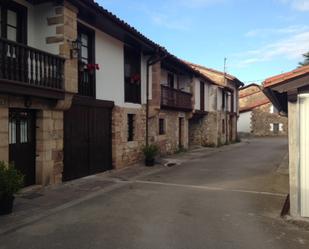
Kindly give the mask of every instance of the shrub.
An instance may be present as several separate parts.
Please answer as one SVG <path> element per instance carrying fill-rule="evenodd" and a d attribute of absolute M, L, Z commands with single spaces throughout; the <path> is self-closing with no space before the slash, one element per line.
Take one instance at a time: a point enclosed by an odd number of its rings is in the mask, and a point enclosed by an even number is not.
<path fill-rule="evenodd" d="M 152 145 L 145 146 L 143 149 L 143 152 L 146 159 L 154 159 L 156 155 L 157 155 L 159 151 L 159 147 L 156 145 L 152 144 Z"/>
<path fill-rule="evenodd" d="M 15 169 L 13 165 L 8 165 L 4 162 L 0 160 L 0 195 L 7 196 L 11 196 L 17 193 L 24 185 L 24 176 L 16 169 Z"/>

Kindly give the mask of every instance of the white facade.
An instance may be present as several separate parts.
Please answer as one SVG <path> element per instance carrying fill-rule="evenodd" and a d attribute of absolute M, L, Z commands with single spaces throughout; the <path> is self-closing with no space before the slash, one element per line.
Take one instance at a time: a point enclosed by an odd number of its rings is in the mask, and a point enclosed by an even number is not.
<path fill-rule="evenodd" d="M 194 78 L 193 80 L 194 86 L 194 96 L 195 102 L 194 109 L 196 110 L 198 110 L 202 109 L 200 107 L 201 98 L 200 100 L 201 94 L 201 90 L 200 83 L 203 82 L 204 82 L 204 95 L 205 101 L 204 99 L 205 107 L 205 111 L 213 111 L 212 108 L 216 99 L 214 98 L 216 97 L 212 96 L 212 87 L 214 87 L 214 86 L 209 84 L 198 78 Z"/>
<path fill-rule="evenodd" d="M 192 79 L 188 76 L 178 75 L 174 73 L 172 73 L 174 77 L 174 87 L 176 90 L 178 86 L 179 88 L 179 90 L 190 93 L 191 91 L 190 86 L 192 82 Z M 168 84 L 168 74 L 172 72 L 170 72 L 164 69 L 161 69 L 161 85 L 163 85 L 167 86 Z"/>
<path fill-rule="evenodd" d="M 250 111 L 246 112 L 240 113 L 238 121 L 238 132 L 249 133 L 251 133 L 251 121 L 252 111 Z"/>
<path fill-rule="evenodd" d="M 83 25 L 87 26 L 95 31 L 95 63 L 100 65 L 100 70 L 96 71 L 96 98 L 100 100 L 114 101 L 116 106 L 131 108 L 140 108 L 141 104 L 126 103 L 125 100 L 124 61 L 124 43 L 97 29 L 88 25 L 84 21 L 79 20 Z M 141 55 L 141 98 L 142 104 L 146 104 L 146 88 L 147 66 L 147 57 Z M 152 85 L 151 68 L 150 69 L 149 79 L 150 91 Z"/>
<path fill-rule="evenodd" d="M 47 18 L 55 16 L 55 6 L 51 3 L 46 3 L 38 5 L 33 5 L 28 2 L 24 0 L 15 0 L 15 2 L 19 3 L 27 8 L 27 32 L 28 46 L 33 47 L 40 50 L 54 54 L 59 54 L 59 44 L 46 44 L 46 37 L 51 37 L 56 35 L 56 26 L 54 25 L 49 26 L 47 22 Z"/>

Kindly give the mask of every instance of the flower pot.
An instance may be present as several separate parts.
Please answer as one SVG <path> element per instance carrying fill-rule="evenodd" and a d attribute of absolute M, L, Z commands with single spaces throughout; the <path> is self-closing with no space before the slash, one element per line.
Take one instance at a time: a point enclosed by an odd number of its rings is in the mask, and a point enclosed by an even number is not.
<path fill-rule="evenodd" d="M 13 208 L 13 204 L 14 200 L 15 199 L 13 195 L 9 196 L 5 195 L 1 195 L 3 196 L 0 196 L 0 215 L 6 215 L 12 213 Z"/>
<path fill-rule="evenodd" d="M 146 157 L 145 162 L 145 166 L 151 167 L 154 166 L 155 162 L 155 159 L 154 158 L 148 159 Z"/>

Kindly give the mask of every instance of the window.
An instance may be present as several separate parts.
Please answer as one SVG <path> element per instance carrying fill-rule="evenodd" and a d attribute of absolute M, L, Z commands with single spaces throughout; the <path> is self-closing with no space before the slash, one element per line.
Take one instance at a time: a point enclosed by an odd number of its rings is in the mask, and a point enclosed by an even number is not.
<path fill-rule="evenodd" d="M 225 134 L 225 120 L 223 118 L 222 123 L 222 133 Z"/>
<path fill-rule="evenodd" d="M 174 74 L 172 73 L 168 73 L 167 78 L 167 83 L 170 88 L 174 88 Z"/>
<path fill-rule="evenodd" d="M 95 97 L 95 69 L 88 69 L 87 65 L 95 63 L 94 39 L 94 31 L 84 26 L 79 24 L 78 27 L 78 38 L 81 43 L 81 50 L 79 56 L 79 66 L 78 93 L 79 95 L 91 97 Z"/>
<path fill-rule="evenodd" d="M 277 108 L 275 106 L 271 105 L 270 109 L 270 113 L 273 114 L 278 114 L 279 112 Z"/>
<path fill-rule="evenodd" d="M 127 118 L 128 130 L 128 141 L 133 141 L 134 139 L 134 131 L 135 115 L 133 114 L 128 114 Z"/>
<path fill-rule="evenodd" d="M 165 133 L 165 119 L 161 118 L 159 120 L 159 135 L 164 135 Z"/>
<path fill-rule="evenodd" d="M 226 95 L 225 91 L 222 91 L 222 110 L 224 110 L 226 106 Z"/>
<path fill-rule="evenodd" d="M 204 82 L 200 82 L 200 109 L 201 111 L 205 111 L 205 86 Z"/>
<path fill-rule="evenodd" d="M 139 51 L 125 45 L 124 50 L 124 60 L 125 92 L 125 102 L 141 104 L 141 55 L 140 51 Z"/>
<path fill-rule="evenodd" d="M 11 1 L 11 2 L 7 3 L 3 6 L 0 2 L 0 37 L 16 42 L 22 43 L 26 44 L 27 42 L 27 12 L 26 8 L 18 4 Z"/>

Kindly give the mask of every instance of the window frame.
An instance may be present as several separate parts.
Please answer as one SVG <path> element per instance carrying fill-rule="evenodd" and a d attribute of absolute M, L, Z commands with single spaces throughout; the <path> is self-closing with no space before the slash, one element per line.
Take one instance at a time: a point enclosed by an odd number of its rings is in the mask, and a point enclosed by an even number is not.
<path fill-rule="evenodd" d="M 142 79 L 141 81 L 142 64 L 141 60 L 142 58 L 141 51 L 134 48 L 126 44 L 125 44 L 123 48 L 124 66 L 124 99 L 125 103 L 141 104 L 142 102 Z M 140 79 L 139 80 L 139 84 L 131 82 L 132 76 L 134 76 L 135 75 L 139 75 Z M 126 67 L 127 63 L 129 65 L 134 69 L 131 69 L 130 76 L 126 76 Z"/>
<path fill-rule="evenodd" d="M 159 122 L 158 120 L 159 124 L 158 124 L 159 126 L 159 135 L 165 135 L 166 133 L 166 120 L 163 118 L 159 118 Z"/>
<path fill-rule="evenodd" d="M 128 131 L 127 138 L 127 142 L 132 142 L 134 141 L 135 133 L 135 114 L 127 114 L 127 133 Z"/>
<path fill-rule="evenodd" d="M 8 14 L 8 10 L 15 12 L 17 14 L 16 27 L 14 27 L 16 30 L 16 41 L 13 42 L 15 42 L 27 45 L 27 31 L 28 27 L 27 8 L 24 6 L 15 2 L 12 1 L 4 3 L 0 3 L 0 7 L 1 15 L 0 22 L 1 28 L 0 37 L 5 38 L 3 39 L 8 39 L 7 34 L 8 26 L 13 26 L 8 24 L 7 19 Z"/>
<path fill-rule="evenodd" d="M 88 64 L 95 64 L 95 31 L 92 29 L 78 22 L 77 28 L 78 38 L 81 43 L 81 34 L 86 34 L 88 38 L 88 48 L 87 46 L 88 52 Z M 81 83 L 82 73 L 86 73 L 80 69 L 79 68 L 78 75 L 78 95 L 92 98 L 96 98 L 96 73 L 95 69 L 92 75 L 88 73 L 88 77 L 90 78 L 90 87 L 89 94 L 85 94 L 81 92 Z M 78 61 L 79 67 L 83 66 L 82 62 L 83 63 L 81 55 L 81 50 L 78 57 Z M 82 48 L 82 43 L 81 46 Z"/>

